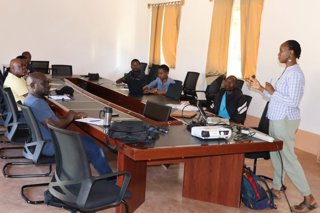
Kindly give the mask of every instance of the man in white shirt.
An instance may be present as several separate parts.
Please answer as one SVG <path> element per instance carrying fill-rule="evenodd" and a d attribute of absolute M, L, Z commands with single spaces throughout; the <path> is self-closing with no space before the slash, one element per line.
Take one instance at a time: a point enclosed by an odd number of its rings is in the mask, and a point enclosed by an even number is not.
<path fill-rule="evenodd" d="M 24 102 L 26 95 L 27 97 L 28 92 L 27 85 L 24 77 L 27 73 L 27 69 L 25 63 L 23 63 L 21 59 L 12 59 L 10 62 L 10 71 L 4 82 L 4 87 L 10 87 L 14 96 L 16 102 L 19 101 Z"/>

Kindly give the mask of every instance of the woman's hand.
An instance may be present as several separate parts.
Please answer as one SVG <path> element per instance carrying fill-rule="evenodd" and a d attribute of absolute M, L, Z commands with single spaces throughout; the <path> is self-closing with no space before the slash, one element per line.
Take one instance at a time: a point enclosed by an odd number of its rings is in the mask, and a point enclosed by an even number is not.
<path fill-rule="evenodd" d="M 262 92 L 264 89 L 264 87 L 262 87 L 259 81 L 255 78 L 249 78 L 251 79 L 247 79 L 247 81 L 250 87 L 258 90 Z"/>
<path fill-rule="evenodd" d="M 275 89 L 274 88 L 270 83 L 266 82 L 265 85 L 265 89 L 268 93 L 272 95 L 274 93 Z"/>

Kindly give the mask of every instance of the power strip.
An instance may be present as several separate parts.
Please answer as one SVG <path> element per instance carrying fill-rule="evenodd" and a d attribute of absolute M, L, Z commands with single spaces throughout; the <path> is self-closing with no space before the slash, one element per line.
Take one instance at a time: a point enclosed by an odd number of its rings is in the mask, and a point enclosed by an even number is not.
<path fill-rule="evenodd" d="M 272 142 L 274 141 L 274 138 L 266 134 L 254 129 L 241 129 L 241 133 L 244 134 L 249 135 L 255 138 L 259 139 L 263 141 Z"/>

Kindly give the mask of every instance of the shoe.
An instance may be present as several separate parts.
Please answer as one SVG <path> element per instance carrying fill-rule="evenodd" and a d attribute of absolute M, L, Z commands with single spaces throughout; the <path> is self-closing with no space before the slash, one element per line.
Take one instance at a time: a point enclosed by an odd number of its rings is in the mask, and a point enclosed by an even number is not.
<path fill-rule="evenodd" d="M 281 191 L 279 190 L 273 189 L 272 187 L 271 191 L 274 199 L 281 199 Z"/>
<path fill-rule="evenodd" d="M 306 203 L 305 199 L 304 201 L 299 204 L 300 205 L 295 205 L 291 207 L 293 213 L 294 212 L 299 213 L 303 213 L 310 212 L 310 211 L 315 209 L 319 206 L 318 205 L 314 200 L 314 203 L 313 204 L 309 203 L 311 204 Z"/>

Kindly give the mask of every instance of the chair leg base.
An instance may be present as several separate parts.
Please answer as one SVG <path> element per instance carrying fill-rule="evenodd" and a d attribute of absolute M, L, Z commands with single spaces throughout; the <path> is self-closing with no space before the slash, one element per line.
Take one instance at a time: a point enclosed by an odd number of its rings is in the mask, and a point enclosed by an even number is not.
<path fill-rule="evenodd" d="M 4 147 L 0 148 L 0 153 L 4 152 L 6 150 L 23 150 L 24 147 L 22 146 L 18 146 L 16 147 Z M 2 159 L 20 159 L 25 157 L 21 155 L 15 156 L 6 156 L 1 154 L 0 157 Z"/>
<path fill-rule="evenodd" d="M 32 174 L 10 174 L 7 172 L 7 168 L 8 169 L 12 166 L 30 165 L 36 165 L 32 162 L 12 162 L 5 164 L 3 168 L 3 173 L 4 177 L 9 178 L 24 178 L 41 177 L 45 177 L 50 176 L 50 175 L 52 171 L 52 166 L 51 164 L 47 165 L 41 165 L 43 166 L 47 166 L 49 167 L 48 172 L 44 173 Z"/>
<path fill-rule="evenodd" d="M 24 200 L 29 204 L 43 204 L 44 202 L 44 200 L 30 200 L 25 193 L 25 190 L 29 188 L 39 187 L 43 186 L 47 186 L 50 184 L 48 183 L 41 183 L 39 184 L 35 184 L 23 185 L 21 188 L 21 195 Z"/>

